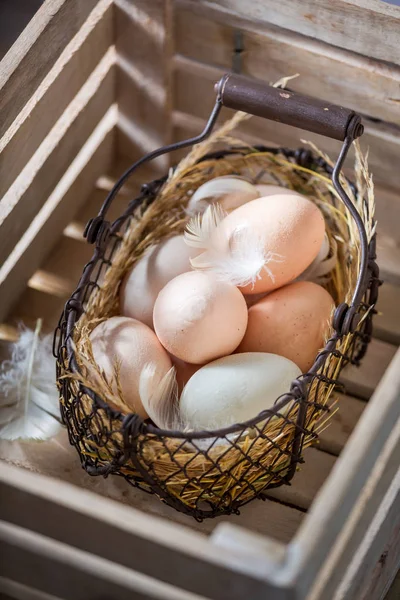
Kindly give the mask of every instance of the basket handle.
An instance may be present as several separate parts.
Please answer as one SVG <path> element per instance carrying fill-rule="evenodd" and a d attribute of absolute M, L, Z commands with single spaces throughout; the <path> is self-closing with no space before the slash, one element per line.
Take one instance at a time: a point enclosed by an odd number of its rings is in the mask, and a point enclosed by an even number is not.
<path fill-rule="evenodd" d="M 321 100 L 271 86 L 259 81 L 241 75 L 233 74 L 225 74 L 215 86 L 217 94 L 222 104 L 229 108 L 246 112 L 250 114 L 290 125 L 331 138 L 344 141 L 348 133 L 349 126 L 353 121 L 353 117 L 357 117 L 352 110 L 325 102 Z M 359 137 L 363 132 L 363 127 L 358 116 L 358 122 L 353 138 Z"/>

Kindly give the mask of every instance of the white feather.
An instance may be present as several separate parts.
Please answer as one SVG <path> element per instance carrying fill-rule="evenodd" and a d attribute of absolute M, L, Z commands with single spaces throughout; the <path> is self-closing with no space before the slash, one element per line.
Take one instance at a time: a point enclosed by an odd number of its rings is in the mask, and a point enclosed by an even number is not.
<path fill-rule="evenodd" d="M 55 360 L 52 354 L 52 340 L 50 335 L 40 339 L 41 320 L 38 320 L 35 331 L 25 329 L 21 331 L 20 338 L 13 346 L 11 359 L 3 362 L 0 368 L 0 438 L 8 440 L 25 439 L 47 439 L 54 436 L 59 430 L 61 426 L 58 391 L 55 382 Z"/>
<path fill-rule="evenodd" d="M 178 386 L 176 380 L 175 368 L 173 367 L 167 372 L 161 380 L 155 380 L 156 370 L 156 366 L 152 363 L 148 363 L 142 370 L 139 381 L 139 394 L 144 408 L 151 419 L 160 429 L 173 430 L 181 430 L 182 426 L 179 417 Z"/>
<path fill-rule="evenodd" d="M 235 229 L 228 239 L 224 239 L 225 233 L 223 227 L 219 227 L 226 214 L 218 203 L 209 206 L 204 213 L 195 215 L 188 223 L 184 237 L 187 244 L 204 250 L 200 255 L 190 260 L 193 269 L 208 270 L 214 273 L 222 280 L 227 281 L 237 286 L 244 286 L 255 283 L 260 277 L 263 270 L 267 273 L 274 282 L 274 276 L 267 264 L 274 262 L 282 262 L 284 257 L 266 250 L 263 238 L 255 233 L 251 227 L 243 226 Z"/>

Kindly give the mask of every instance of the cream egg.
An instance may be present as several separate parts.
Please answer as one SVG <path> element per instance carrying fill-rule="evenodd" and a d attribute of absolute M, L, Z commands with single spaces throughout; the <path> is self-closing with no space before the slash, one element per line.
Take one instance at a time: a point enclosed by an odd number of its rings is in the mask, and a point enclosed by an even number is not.
<path fill-rule="evenodd" d="M 322 213 L 316 205 L 305 197 L 298 194 L 283 194 L 254 200 L 238 208 L 221 220 L 212 233 L 209 245 L 213 250 L 211 262 L 217 265 L 217 269 L 221 269 L 222 258 L 226 258 L 224 269 L 227 279 L 230 268 L 235 277 L 231 281 L 239 285 L 245 294 L 268 292 L 283 286 L 296 278 L 309 266 L 319 253 L 325 234 L 325 223 Z M 200 266 L 204 257 L 200 256 L 191 261 L 194 267 Z"/>
<path fill-rule="evenodd" d="M 226 212 L 230 212 L 236 208 L 256 198 L 260 195 L 255 186 L 244 179 L 236 176 L 229 175 L 215 178 L 208 181 L 202 185 L 195 191 L 188 204 L 187 210 L 189 214 L 193 214 L 204 211 L 208 205 L 213 203 L 218 202 Z"/>
<path fill-rule="evenodd" d="M 145 367 L 151 365 L 154 371 L 152 384 L 155 388 L 171 368 L 172 364 L 170 358 L 152 330 L 147 326 L 137 320 L 125 317 L 112 317 L 99 324 L 92 332 L 90 336 L 94 358 L 98 366 L 104 373 L 108 381 L 112 383 L 113 391 L 118 392 L 115 380 L 115 371 L 117 367 L 119 381 L 124 401 L 131 410 L 144 418 L 148 416 L 142 404 L 139 391 L 140 376 Z"/>
<path fill-rule="evenodd" d="M 286 358 L 273 354 L 251 352 L 222 357 L 204 366 L 193 375 L 185 387 L 180 399 L 180 413 L 182 421 L 188 429 L 197 430 L 212 430 L 243 422 L 255 417 L 264 410 L 272 408 L 275 402 L 282 394 L 289 392 L 291 383 L 295 379 L 302 373 L 296 364 Z M 287 404 L 281 412 L 286 413 L 291 405 Z"/>
<path fill-rule="evenodd" d="M 167 284 L 159 294 L 154 307 L 154 325 L 157 336 L 165 348 L 176 357 L 191 364 L 201 364 L 233 352 L 242 339 L 247 325 L 247 307 L 243 296 L 237 288 L 230 284 L 219 280 L 214 274 L 193 271 L 178 276 Z"/>
<path fill-rule="evenodd" d="M 184 241 L 183 236 L 179 235 L 171 238 L 150 249 L 135 265 L 132 270 L 128 273 L 123 281 L 120 292 L 120 311 L 122 315 L 137 319 L 153 329 L 153 311 L 156 298 L 163 287 L 172 279 L 180 274 L 191 270 L 190 259 L 198 253 L 194 248 L 190 248 Z"/>
<path fill-rule="evenodd" d="M 314 283 L 302 281 L 290 284 L 271 293 L 248 310 L 248 326 L 244 337 L 236 352 L 266 352 L 275 353 L 285 357 L 297 364 L 303 373 L 307 372 L 313 364 L 319 350 L 323 348 L 334 306 L 334 301 L 328 292 L 320 286 Z"/>

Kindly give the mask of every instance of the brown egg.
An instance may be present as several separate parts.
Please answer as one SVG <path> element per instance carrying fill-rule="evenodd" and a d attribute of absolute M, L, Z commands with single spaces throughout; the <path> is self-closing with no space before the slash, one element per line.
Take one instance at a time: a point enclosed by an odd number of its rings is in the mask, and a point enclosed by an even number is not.
<path fill-rule="evenodd" d="M 154 304 L 161 289 L 172 279 L 180 274 L 191 270 L 190 257 L 195 256 L 198 252 L 186 244 L 182 235 L 171 238 L 151 248 L 135 265 L 125 278 L 122 284 L 120 292 L 120 311 L 122 315 L 137 319 L 153 329 L 153 314 Z"/>
<path fill-rule="evenodd" d="M 334 305 L 334 301 L 328 292 L 319 285 L 309 282 L 295 282 L 271 293 L 248 310 L 248 326 L 244 337 L 237 351 L 241 353 L 248 352 L 262 352 L 278 354 L 291 360 L 298 365 L 303 373 L 308 371 L 312 365 L 318 352 L 324 345 Z"/>
<path fill-rule="evenodd" d="M 94 358 L 100 369 L 104 371 L 108 381 L 113 381 L 112 387 L 116 392 L 115 375 L 115 366 L 118 365 L 119 371 L 119 380 L 121 387 L 124 401 L 132 411 L 144 418 L 148 416 L 142 405 L 139 392 L 139 383 L 141 372 L 146 365 L 153 365 L 155 369 L 154 378 L 154 385 L 156 387 L 172 366 L 171 360 L 154 333 L 151 329 L 139 321 L 125 317 L 112 317 L 98 325 L 92 332 L 90 336 Z"/>
<path fill-rule="evenodd" d="M 176 370 L 176 382 L 177 380 L 179 394 L 181 393 L 184 387 L 195 372 L 200 369 L 204 365 L 198 364 L 191 364 L 181 360 L 171 354 L 171 359 L 174 366 Z"/>
<path fill-rule="evenodd" d="M 233 352 L 243 338 L 247 323 L 247 307 L 243 296 L 235 286 L 219 280 L 211 273 L 193 271 L 178 276 L 166 285 L 160 293 L 154 307 L 154 325 L 157 336 L 163 345 L 170 353 L 186 362 L 194 364 L 202 364 Z"/>
<path fill-rule="evenodd" d="M 296 279 L 314 260 L 320 250 L 325 234 L 325 224 L 323 216 L 318 207 L 304 196 L 287 193 L 256 199 L 238 208 L 222 219 L 212 233 L 208 244 L 213 250 L 211 257 L 209 252 L 202 253 L 191 262 L 195 268 L 202 268 L 203 263 L 214 272 L 223 271 L 224 278 L 239 286 L 244 294 L 255 294 L 272 291 Z"/>

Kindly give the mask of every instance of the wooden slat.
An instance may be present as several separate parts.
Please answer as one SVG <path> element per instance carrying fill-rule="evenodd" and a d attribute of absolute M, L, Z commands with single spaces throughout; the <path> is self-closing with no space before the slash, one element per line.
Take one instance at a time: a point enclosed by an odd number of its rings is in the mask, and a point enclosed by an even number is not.
<path fill-rule="evenodd" d="M 369 524 L 368 519 L 371 519 L 389 487 L 398 468 L 399 428 L 395 426 L 400 416 L 399 387 L 400 349 L 380 383 L 373 397 L 368 404 L 352 436 L 338 459 L 334 468 L 295 537 L 290 550 L 291 578 L 299 577 L 300 598 L 306 598 L 312 584 L 326 558 L 331 555 L 324 568 L 329 569 L 325 597 L 330 597 L 332 578 L 340 577 L 346 561 L 348 565 Z M 336 541 L 335 553 L 330 554 Z"/>
<path fill-rule="evenodd" d="M 318 5 L 312 0 L 303 0 L 299 2 L 284 0 L 278 3 L 268 0 L 254 0 L 250 4 L 243 5 L 242 0 L 217 0 L 213 1 L 179 0 L 181 5 L 198 10 L 202 9 L 205 14 L 218 10 L 228 18 L 233 14 L 238 15 L 244 24 L 249 22 L 268 23 L 321 40 L 338 47 L 386 61 L 400 64 L 398 49 L 398 37 L 400 14 L 400 9 L 396 6 L 389 7 L 382 2 L 376 3 L 371 11 L 346 0 L 336 0 L 334 4 L 328 0 L 319 0 Z"/>
<path fill-rule="evenodd" d="M 336 406 L 337 410 L 330 420 L 328 426 L 320 435 L 317 447 L 322 450 L 338 456 L 342 450 L 356 425 L 365 407 L 365 402 L 349 395 L 338 394 L 338 402 Z"/>
<path fill-rule="evenodd" d="M 384 283 L 379 290 L 379 299 L 377 305 L 378 314 L 374 316 L 374 327 L 373 332 L 374 336 L 384 341 L 394 344 L 400 344 L 400 286 Z"/>
<path fill-rule="evenodd" d="M 340 584 L 336 593 L 335 600 L 345 597 L 352 598 L 360 597 L 366 600 L 381 599 L 400 566 L 400 512 L 398 508 L 400 504 L 400 470 L 399 470 L 382 502 L 367 531 L 365 536 Z"/>
<path fill-rule="evenodd" d="M 172 23 L 171 2 L 163 0 L 115 0 L 116 45 L 118 57 L 117 94 L 122 123 L 128 123 L 120 138 L 119 150 L 121 155 L 126 154 L 135 158 L 143 152 L 142 148 L 147 152 L 169 142 L 171 133 L 170 113 L 171 109 L 171 92 L 170 79 L 172 47 L 171 29 Z M 135 135 L 129 135 L 129 124 L 140 128 L 142 135 L 142 144 L 135 146 Z M 160 158 L 158 163 L 168 165 L 168 158 Z"/>
<path fill-rule="evenodd" d="M 58 323 L 64 305 L 70 294 L 60 297 L 45 291 L 40 291 L 27 286 L 19 298 L 14 304 L 7 318 L 7 325 L 15 327 L 22 323 L 34 330 L 37 319 L 42 318 L 44 322 L 42 330 L 46 333 L 53 333 Z M 2 332 L 5 339 L 5 332 Z"/>
<path fill-rule="evenodd" d="M 243 599 L 245 593 L 256 600 L 264 598 L 275 588 L 265 579 L 273 564 L 272 556 L 270 566 L 263 560 L 263 575 L 254 566 L 254 558 L 229 549 L 219 550 L 204 536 L 177 524 L 173 524 L 67 484 L 0 463 L 0 515 L 3 520 L 77 548 L 191 592 L 204 595 L 211 600 L 223 600 L 228 596 L 233 600 Z"/>
<path fill-rule="evenodd" d="M 336 461 L 335 457 L 327 453 L 320 451 L 315 448 L 309 448 L 304 453 L 304 458 L 305 462 L 299 467 L 298 471 L 292 481 L 290 486 L 283 486 L 266 492 L 267 496 L 278 500 L 284 503 L 301 508 L 305 510 L 309 509 L 317 493 L 328 476 Z"/>
<path fill-rule="evenodd" d="M 0 566 L 0 575 L 8 579 L 30 587 L 65 600 L 87 600 L 88 596 L 92 597 L 115 598 L 126 600 L 133 598 L 137 600 L 207 600 L 202 596 L 193 594 L 126 568 L 117 565 L 38 534 L 33 533 L 14 525 L 0 522 L 0 540 L 2 551 L 2 560 Z"/>
<path fill-rule="evenodd" d="M 27 586 L 16 582 L 4 577 L 0 577 L 0 589 L 4 590 L 3 597 L 4 595 L 4 600 L 61 600 L 60 598 L 56 598 L 54 595 L 46 594 L 33 589 L 31 586 Z"/>
<path fill-rule="evenodd" d="M 68 43 L 77 32 L 98 0 L 46 0 L 36 13 L 33 18 L 1 62 L 0 71 L 0 137 L 5 132 L 44 78 Z"/>
<path fill-rule="evenodd" d="M 0 262 L 4 261 L 10 253 L 14 246 L 38 212 L 58 182 L 113 102 L 114 98 L 114 53 L 112 47 L 107 53 L 64 113 L 57 122 L 1 201 L 0 206 L 0 228 L 3 233 L 0 238 Z"/>
<path fill-rule="evenodd" d="M 39 266 L 42 260 L 50 250 L 61 234 L 65 226 L 91 191 L 94 182 L 102 172 L 106 171 L 110 164 L 113 150 L 113 131 L 117 116 L 115 106 L 111 108 L 82 148 L 52 192 L 9 258 L 0 270 L 0 289 L 7 290 L 7 294 L 1 294 L 0 313 L 0 319 L 5 317 L 15 300 L 24 288 L 25 283 Z"/>
<path fill-rule="evenodd" d="M 400 287 L 400 240 L 391 238 L 383 233 L 378 239 L 377 243 L 378 261 L 380 268 L 380 277 L 386 282 Z M 394 222 L 397 227 L 398 221 L 398 214 L 394 218 Z"/>
<path fill-rule="evenodd" d="M 301 93 L 325 99 L 340 105 L 344 104 L 348 107 L 373 117 L 400 124 L 400 114 L 395 97 L 399 98 L 400 68 L 393 65 L 383 64 L 370 58 L 357 55 L 275 27 L 248 25 L 242 23 L 239 29 L 242 35 L 241 44 L 240 68 L 242 73 L 269 82 L 276 81 L 285 74 L 301 73 L 301 76 L 289 83 L 290 88 Z M 192 10 L 176 9 L 175 44 L 175 52 L 201 62 L 220 66 L 227 70 L 232 68 L 237 19 L 227 17 L 226 13 L 211 12 L 210 16 L 196 14 L 199 8 Z M 320 77 L 323 72 L 326 76 Z"/>
<path fill-rule="evenodd" d="M 26 98 L 26 104 L 0 140 L 0 197 L 4 194 L 32 156 L 35 151 L 83 85 L 113 42 L 113 26 L 111 0 L 100 0 L 83 25 L 68 45 L 30 98 Z"/>
<path fill-rule="evenodd" d="M 361 367 L 347 366 L 343 371 L 340 379 L 345 385 L 347 392 L 361 398 L 368 399 L 376 389 L 380 381 L 396 352 L 396 346 L 379 340 L 373 339 L 369 345 L 367 353 L 362 362 Z"/>

